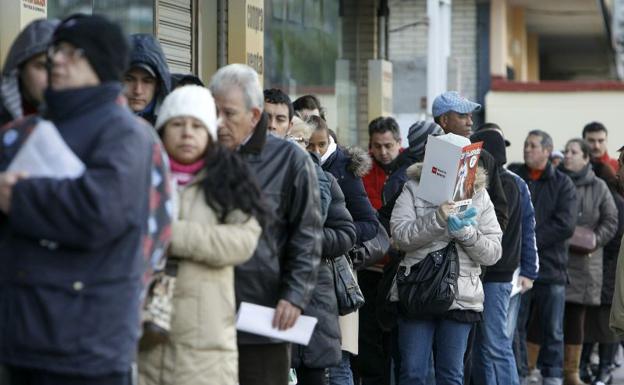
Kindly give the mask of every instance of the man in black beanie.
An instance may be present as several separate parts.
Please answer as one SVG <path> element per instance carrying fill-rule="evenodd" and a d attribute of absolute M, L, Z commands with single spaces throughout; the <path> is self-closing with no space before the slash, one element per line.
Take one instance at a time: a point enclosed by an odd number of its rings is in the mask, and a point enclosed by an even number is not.
<path fill-rule="evenodd" d="M 0 363 L 6 365 L 13 384 L 129 384 L 139 331 L 140 296 L 144 269 L 143 250 L 148 221 L 152 150 L 155 143 L 147 128 L 119 101 L 122 90 L 121 80 L 128 58 L 127 40 L 119 26 L 100 16 L 75 15 L 63 21 L 55 31 L 48 51 L 50 66 L 50 85 L 45 94 L 47 112 L 45 117 L 55 125 L 64 141 L 84 165 L 82 173 L 73 178 L 41 177 L 31 178 L 20 172 L 0 172 L 0 209 L 2 213 L 0 255 L 0 333 Z M 3 156 L 15 154 L 20 141 L 15 139 L 18 128 L 8 128 L 0 138 Z"/>

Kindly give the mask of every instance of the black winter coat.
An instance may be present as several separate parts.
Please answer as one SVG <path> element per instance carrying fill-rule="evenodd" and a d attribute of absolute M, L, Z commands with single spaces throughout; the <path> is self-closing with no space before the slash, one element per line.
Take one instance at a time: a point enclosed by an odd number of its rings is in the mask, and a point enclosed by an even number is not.
<path fill-rule="evenodd" d="M 273 217 L 271 223 L 264 230 L 254 254 L 251 259 L 235 268 L 235 287 L 237 304 L 243 301 L 274 308 L 281 298 L 304 310 L 311 298 L 316 282 L 322 247 L 322 224 L 320 206 L 319 188 L 316 171 L 309 155 L 295 144 L 267 134 L 267 119 L 264 113 L 249 141 L 240 148 L 239 152 L 249 167 L 263 193 Z M 246 333 L 238 333 L 238 344 L 272 343 L 277 341 Z"/>
<path fill-rule="evenodd" d="M 507 227 L 503 234 L 502 241 L 502 257 L 495 265 L 487 267 L 483 280 L 485 282 L 511 282 L 513 275 L 519 264 L 520 259 L 522 240 L 522 214 L 520 202 L 520 191 L 514 177 L 506 170 L 500 167 L 498 171 L 506 197 L 508 213 L 508 220 Z"/>
<path fill-rule="evenodd" d="M 535 211 L 536 225 L 535 231 L 539 258 L 539 275 L 536 282 L 551 284 L 566 284 L 568 280 L 567 272 L 568 260 L 568 239 L 573 235 L 578 214 L 576 188 L 571 179 L 549 163 L 538 181 L 531 180 L 528 167 L 523 164 L 510 165 L 509 169 L 524 179 L 529 188 Z"/>
<path fill-rule="evenodd" d="M 362 176 L 366 174 L 370 168 L 370 158 L 366 152 L 350 150 L 348 154 L 345 149 L 338 147 L 334 153 L 322 165 L 323 169 L 330 172 L 337 180 L 346 200 L 346 206 L 353 218 L 356 227 L 357 241 L 356 243 L 360 244 L 375 237 L 376 236 L 379 223 L 376 216 L 376 212 L 367 196 L 362 180 Z M 364 164 L 368 161 L 368 165 Z"/>
<path fill-rule="evenodd" d="M 354 246 L 356 237 L 355 226 L 351 216 L 346 208 L 344 196 L 335 178 L 327 171 L 327 175 L 331 182 L 331 200 L 326 221 L 323 228 L 323 259 L 319 268 L 317 284 L 311 301 L 305 309 L 304 314 L 318 318 L 318 322 L 308 346 L 293 345 L 292 367 L 296 368 L 303 364 L 309 368 L 325 368 L 335 366 L 341 361 L 341 334 L 338 319 L 338 308 L 334 283 L 333 269 L 331 265 L 331 260 L 345 253 Z"/>
<path fill-rule="evenodd" d="M 158 79 L 158 86 L 155 97 L 156 101 L 154 108 L 149 112 L 137 114 L 150 122 L 153 126 L 156 121 L 159 107 L 163 100 L 171 92 L 171 76 L 167 65 L 166 58 L 159 42 L 152 34 L 135 34 L 131 36 L 132 48 L 130 54 L 130 66 L 138 64 L 146 64 L 153 68 Z"/>
<path fill-rule="evenodd" d="M 22 180 L 14 186 L 10 214 L 0 219 L 6 227 L 0 247 L 0 321 L 0 362 L 21 367 L 41 369 L 66 374 L 96 376 L 126 372 L 134 360 L 139 332 L 140 295 L 144 270 L 143 242 L 147 229 L 148 206 L 153 138 L 149 133 L 149 128 L 116 102 L 122 88 L 117 82 L 98 86 L 62 91 L 46 91 L 46 102 L 50 109 L 49 119 L 54 122 L 65 142 L 87 167 L 85 173 L 77 179 L 33 178 Z"/>

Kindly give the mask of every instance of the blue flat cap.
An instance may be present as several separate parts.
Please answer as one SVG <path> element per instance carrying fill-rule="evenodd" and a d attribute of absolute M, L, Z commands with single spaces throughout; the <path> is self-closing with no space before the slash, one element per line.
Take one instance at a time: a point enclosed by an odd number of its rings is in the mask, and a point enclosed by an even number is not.
<path fill-rule="evenodd" d="M 433 103 L 432 110 L 433 117 L 438 117 L 447 112 L 452 111 L 463 114 L 467 113 L 471 113 L 481 108 L 481 105 L 473 102 L 460 95 L 457 91 L 447 91 L 436 97 Z"/>

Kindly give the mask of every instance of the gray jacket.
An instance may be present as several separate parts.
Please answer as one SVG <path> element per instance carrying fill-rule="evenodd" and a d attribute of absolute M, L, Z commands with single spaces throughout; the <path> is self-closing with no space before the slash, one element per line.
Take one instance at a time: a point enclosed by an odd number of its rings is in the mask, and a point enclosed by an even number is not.
<path fill-rule="evenodd" d="M 598 248 L 590 254 L 582 255 L 570 251 L 568 263 L 568 275 L 569 279 L 566 288 L 566 301 L 574 303 L 589 305 L 600 305 L 603 276 L 603 246 L 611 240 L 617 230 L 618 220 L 618 211 L 612 196 L 605 182 L 597 177 L 590 166 L 578 173 L 567 173 L 573 181 L 576 187 L 578 206 L 578 214 L 577 225 L 592 229 L 595 233 Z"/>
<path fill-rule="evenodd" d="M 502 234 L 493 205 L 486 190 L 487 178 L 485 171 L 479 167 L 475 184 L 475 193 L 472 204 L 479 212 L 477 217 L 478 227 L 472 237 L 462 242 L 457 241 L 457 247 L 460 269 L 458 281 L 458 295 L 449 310 L 470 310 L 479 312 L 483 311 L 484 293 L 480 277 L 482 265 L 487 266 L 495 264 L 502 256 L 501 238 Z M 407 170 L 409 179 L 397 201 L 392 213 L 390 224 L 393 244 L 406 254 L 400 264 L 408 268 L 405 273 L 409 274 L 409 268 L 424 259 L 428 253 L 444 248 L 452 239 L 449 235 L 446 223 L 436 214 L 438 207 L 416 196 L 416 190 L 419 183 L 422 167 L 421 163 L 410 166 Z M 391 290 L 391 300 L 398 301 L 396 283 Z"/>
<path fill-rule="evenodd" d="M 34 56 L 46 52 L 54 30 L 58 24 L 57 20 L 38 19 L 29 24 L 17 37 L 13 43 L 9 51 L 2 71 L 2 75 L 0 81 L 0 125 L 23 116 L 22 102 L 22 98 L 19 81 L 19 74 L 20 66 Z"/>

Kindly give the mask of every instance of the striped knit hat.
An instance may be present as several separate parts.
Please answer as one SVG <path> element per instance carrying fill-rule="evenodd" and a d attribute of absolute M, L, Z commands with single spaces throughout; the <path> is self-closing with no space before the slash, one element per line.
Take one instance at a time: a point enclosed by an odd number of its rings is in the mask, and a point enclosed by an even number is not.
<path fill-rule="evenodd" d="M 435 136 L 444 134 L 443 130 L 440 126 L 433 122 L 425 121 L 418 121 L 409 128 L 408 135 L 409 151 L 420 156 L 423 156 L 425 151 L 425 146 L 429 135 L 433 135 Z"/>

